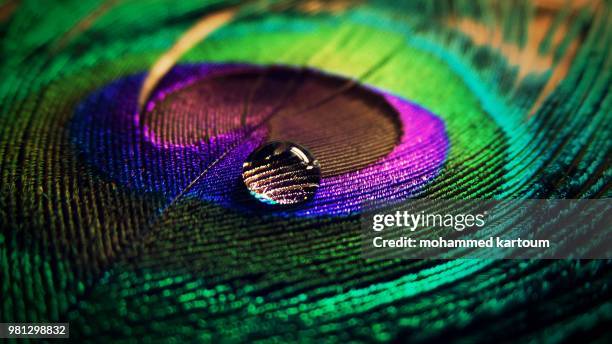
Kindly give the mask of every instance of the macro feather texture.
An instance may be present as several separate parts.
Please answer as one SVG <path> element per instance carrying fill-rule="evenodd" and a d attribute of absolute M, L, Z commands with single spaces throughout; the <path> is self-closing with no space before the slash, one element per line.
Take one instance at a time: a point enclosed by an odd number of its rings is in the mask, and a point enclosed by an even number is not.
<path fill-rule="evenodd" d="M 456 199 L 609 198 L 611 135 L 610 1 L 502 0 L 344 1 L 177 1 L 22 1 L 7 0 L 0 5 L 1 62 L 0 115 L 0 322 L 70 322 L 71 338 L 99 343 L 136 336 L 144 341 L 285 342 L 412 341 L 416 342 L 509 340 L 557 342 L 580 340 L 604 341 L 610 337 L 612 263 L 608 260 L 371 260 L 362 258 L 359 235 L 363 202 L 425 198 Z M 242 166 L 250 153 L 268 140 L 292 141 L 307 146 L 321 164 L 322 182 L 312 201 L 297 208 L 263 211 L 243 195 Z"/>

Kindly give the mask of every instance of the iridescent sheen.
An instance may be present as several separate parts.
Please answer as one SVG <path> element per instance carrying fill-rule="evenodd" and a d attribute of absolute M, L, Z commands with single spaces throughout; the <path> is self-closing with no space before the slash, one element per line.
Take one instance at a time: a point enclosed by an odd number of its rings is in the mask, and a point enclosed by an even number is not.
<path fill-rule="evenodd" d="M 74 140 L 87 158 L 104 173 L 130 187 L 164 195 L 170 200 L 182 192 L 230 208 L 248 210 L 248 206 L 240 197 L 242 166 L 248 155 L 268 138 L 270 131 L 267 125 L 261 125 L 270 111 L 283 111 L 274 109 L 284 96 L 286 80 L 298 79 L 303 72 L 299 69 L 277 67 L 272 71 L 260 66 L 228 64 L 180 65 L 168 74 L 148 104 L 146 113 L 141 114 L 136 111 L 137 85 L 142 76 L 131 76 L 117 81 L 92 95 L 79 106 L 73 126 Z M 365 203 L 373 201 L 394 201 L 406 199 L 416 194 L 438 174 L 445 161 L 450 147 L 443 121 L 422 107 L 394 95 L 372 87 L 358 85 L 359 97 L 372 97 L 377 107 L 389 107 L 388 114 L 380 114 L 381 119 L 390 115 L 399 132 L 399 138 L 390 151 L 364 167 L 326 176 L 324 164 L 320 188 L 306 208 L 286 209 L 275 213 L 281 216 L 338 216 L 359 212 Z M 212 79 L 219 83 L 213 91 L 217 93 L 233 85 L 233 78 L 245 78 L 246 90 L 258 81 L 252 75 L 261 75 L 268 80 L 273 72 L 281 81 L 278 87 L 273 79 L 268 81 L 269 85 L 263 89 L 249 110 L 249 115 L 241 122 L 241 109 L 232 98 L 223 99 L 211 98 L 212 105 L 204 109 L 210 114 L 195 115 L 199 103 L 190 104 L 193 96 L 181 100 L 181 92 L 203 80 Z M 136 157 L 129 165 L 115 164 L 122 160 L 110 159 L 112 152 L 124 152 Z M 300 116 L 301 107 L 290 104 L 287 114 L 277 114 L 288 118 Z M 216 134 L 204 134 L 195 127 L 207 121 L 208 126 L 214 128 Z M 327 80 L 328 75 L 312 71 L 309 75 L 310 80 Z M 177 138 L 175 133 L 194 132 L 189 141 Z M 228 97 L 242 97 L 241 92 L 249 94 L 241 89 L 232 89 Z M 296 104 L 304 95 L 298 90 L 290 101 Z M 306 110 L 320 98 L 304 100 Z M 204 171 L 196 185 L 187 186 Z M 342 87 L 342 77 L 332 81 Z M 310 130 L 307 123 L 296 130 Z M 102 143 L 112 136 L 112 145 Z M 363 153 L 354 153 L 354 160 L 359 159 Z M 339 157 L 346 159 L 351 155 L 347 152 Z M 328 125 L 348 125 L 347 121 Z M 359 121 L 359 117 L 352 116 L 351 121 Z M 340 112 L 346 109 L 338 108 L 330 110 Z M 334 138 L 322 137 L 332 143 Z M 169 112 L 180 114 L 168 117 Z M 163 109 L 166 103 L 170 104 L 167 110 Z M 135 144 L 141 139 L 145 144 Z M 83 130 L 84 125 L 91 130 Z"/>

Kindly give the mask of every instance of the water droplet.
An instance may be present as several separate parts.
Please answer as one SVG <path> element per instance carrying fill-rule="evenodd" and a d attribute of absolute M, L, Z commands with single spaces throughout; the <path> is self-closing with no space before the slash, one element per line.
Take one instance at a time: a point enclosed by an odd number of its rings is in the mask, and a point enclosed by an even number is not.
<path fill-rule="evenodd" d="M 313 197 L 320 184 L 321 176 L 321 171 L 319 163 L 309 151 L 303 147 L 290 142 L 273 141 L 264 144 L 251 153 L 244 163 L 242 176 L 245 184 L 252 196 L 264 203 L 272 205 L 297 205 L 307 201 Z"/>

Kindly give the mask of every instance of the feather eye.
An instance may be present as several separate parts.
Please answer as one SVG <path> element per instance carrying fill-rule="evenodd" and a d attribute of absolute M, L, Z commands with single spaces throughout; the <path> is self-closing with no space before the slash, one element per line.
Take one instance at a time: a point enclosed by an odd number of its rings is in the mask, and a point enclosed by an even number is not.
<path fill-rule="evenodd" d="M 196 195 L 226 207 L 243 209 L 246 202 L 241 195 L 242 165 L 255 146 L 267 141 L 281 140 L 297 142 L 309 148 L 319 161 L 323 172 L 322 185 L 314 200 L 292 215 L 346 215 L 358 211 L 361 203 L 372 200 L 401 199 L 416 194 L 438 174 L 446 159 L 448 142 L 443 122 L 423 108 L 390 94 L 359 84 L 352 80 L 308 70 L 285 67 L 262 67 L 246 65 L 205 64 L 179 67 L 172 71 L 147 107 L 147 112 L 133 114 L 120 110 L 126 103 L 135 104 L 138 94 L 128 91 L 130 79 L 119 81 L 88 98 L 79 109 L 74 122 L 75 139 L 85 156 L 91 157 L 91 162 L 112 178 L 128 183 L 136 171 L 144 170 L 143 179 L 137 183 L 143 191 L 158 192 L 166 195 L 172 204 L 181 197 Z M 121 165 L 113 166 L 103 138 L 97 132 L 107 133 L 129 153 L 145 157 L 142 165 L 133 165 L 134 172 Z M 122 95 L 120 104 L 101 95 L 119 90 Z M 157 180 L 184 181 L 172 186 L 156 184 Z M 158 160 L 155 167 L 145 164 L 151 160 Z M 368 190 L 362 197 L 357 196 L 358 190 Z M 142 140 L 138 140 L 138 133 L 142 133 Z"/>

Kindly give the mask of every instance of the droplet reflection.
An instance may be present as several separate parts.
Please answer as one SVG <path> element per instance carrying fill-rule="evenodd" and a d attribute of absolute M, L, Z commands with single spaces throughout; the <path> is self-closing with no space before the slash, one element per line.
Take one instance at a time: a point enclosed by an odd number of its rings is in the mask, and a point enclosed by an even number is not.
<path fill-rule="evenodd" d="M 264 203 L 272 205 L 298 205 L 307 201 L 313 197 L 319 187 L 321 178 L 321 171 L 319 163 L 307 149 L 291 142 L 272 141 L 263 145 L 251 153 L 243 165 L 243 171 L 242 175 L 244 183 L 252 196 Z"/>

